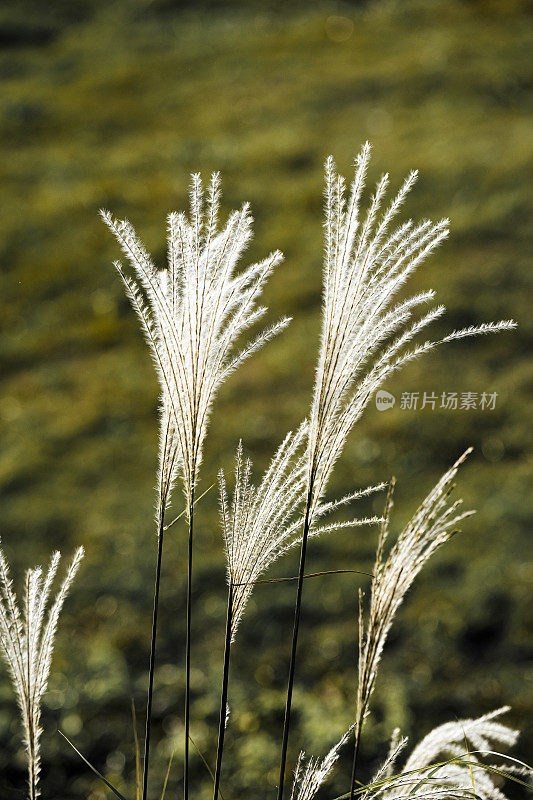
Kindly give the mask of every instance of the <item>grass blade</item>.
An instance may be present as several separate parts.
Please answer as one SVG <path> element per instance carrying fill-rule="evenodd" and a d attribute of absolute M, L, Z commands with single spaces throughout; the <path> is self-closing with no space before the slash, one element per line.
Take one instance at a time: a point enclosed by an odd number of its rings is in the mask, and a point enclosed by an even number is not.
<path fill-rule="evenodd" d="M 58 730 L 59 734 L 63 737 L 89 769 L 112 791 L 119 800 L 126 800 L 126 798 L 97 770 L 75 746 L 61 730 Z"/>

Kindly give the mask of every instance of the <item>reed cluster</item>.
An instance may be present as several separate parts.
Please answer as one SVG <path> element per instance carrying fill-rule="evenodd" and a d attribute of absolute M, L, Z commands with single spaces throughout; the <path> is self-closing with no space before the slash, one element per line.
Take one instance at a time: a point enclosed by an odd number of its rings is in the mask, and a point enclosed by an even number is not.
<path fill-rule="evenodd" d="M 386 760 L 371 781 L 363 784 L 358 773 L 358 751 L 388 634 L 404 597 L 424 565 L 471 513 L 451 499 L 454 481 L 468 450 L 440 479 L 390 546 L 394 480 L 356 489 L 338 499 L 325 499 L 330 478 L 350 433 L 388 375 L 441 344 L 467 337 L 513 329 L 512 319 L 454 330 L 442 338 L 419 340 L 418 335 L 445 312 L 443 305 L 433 305 L 433 290 L 397 300 L 398 293 L 410 276 L 448 235 L 448 220 L 408 222 L 392 226 L 417 176 L 412 171 L 392 199 L 387 202 L 388 174 L 379 179 L 365 212 L 360 211 L 371 151 L 367 142 L 355 160 L 353 178 L 348 188 L 330 156 L 326 161 L 322 324 L 314 385 L 306 418 L 280 442 L 263 476 L 254 480 L 252 462 L 238 443 L 232 490 L 228 490 L 224 473 L 219 474 L 221 529 L 226 562 L 228 596 L 216 763 L 213 772 L 213 800 L 218 800 L 222 775 L 232 647 L 250 595 L 270 566 L 292 548 L 299 548 L 299 558 L 277 790 L 278 800 L 282 800 L 287 779 L 287 757 L 308 543 L 310 538 L 346 527 L 373 525 L 379 528 L 376 558 L 371 578 L 369 603 L 359 594 L 358 679 L 354 692 L 354 713 L 347 732 L 322 760 L 299 754 L 290 800 L 312 800 L 330 774 L 345 743 L 352 741 L 352 771 L 344 797 L 392 800 L 409 795 L 420 798 L 480 797 L 484 800 L 504 800 L 494 776 L 502 774 L 501 755 L 492 753 L 495 746 L 512 747 L 518 734 L 496 720 L 504 708 L 482 717 L 437 727 L 416 746 L 400 771 L 394 769 L 407 741 L 394 732 Z M 151 350 L 160 385 L 159 462 L 157 481 L 154 599 L 147 688 L 144 751 L 137 763 L 137 800 L 149 800 L 150 750 L 154 683 L 157 678 L 158 616 L 165 533 L 180 517 L 167 521 L 175 481 L 180 480 L 185 501 L 187 564 L 184 725 L 184 800 L 189 797 L 191 632 L 196 491 L 210 415 L 218 388 L 244 361 L 290 322 L 285 317 L 237 349 L 241 336 L 266 313 L 259 301 L 262 289 L 282 257 L 278 250 L 238 273 L 237 268 L 252 235 L 252 217 L 246 204 L 219 226 L 220 178 L 216 172 L 205 189 L 198 175 L 192 175 L 189 214 L 171 213 L 167 221 L 168 265 L 158 269 L 130 223 L 101 212 L 129 263 L 115 265 Z M 18 610 L 4 557 L 0 554 L 0 641 L 15 687 L 23 719 L 28 760 L 30 800 L 38 796 L 40 699 L 45 689 L 59 612 L 83 554 L 79 549 L 45 623 L 45 608 L 60 556 L 56 554 L 45 577 L 39 567 L 27 573 L 23 614 Z M 383 514 L 339 521 L 334 514 L 339 508 L 386 489 Z M 520 783 L 529 769 L 508 757 L 505 774 Z M 82 755 L 85 762 L 117 797 L 125 799 Z"/>

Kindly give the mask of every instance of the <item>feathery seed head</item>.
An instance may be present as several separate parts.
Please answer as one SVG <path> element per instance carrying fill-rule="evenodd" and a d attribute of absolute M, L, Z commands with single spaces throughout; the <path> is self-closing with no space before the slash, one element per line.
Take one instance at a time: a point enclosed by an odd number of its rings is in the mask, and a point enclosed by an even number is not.
<path fill-rule="evenodd" d="M 224 474 L 219 472 L 221 522 L 226 550 L 228 582 L 232 591 L 232 637 L 234 637 L 254 584 L 270 565 L 289 549 L 301 542 L 301 530 L 307 478 L 305 444 L 309 426 L 306 420 L 295 433 L 289 432 L 275 454 L 258 487 L 251 482 L 252 462 L 243 458 L 242 441 L 238 445 L 235 461 L 235 485 L 231 504 L 228 499 Z M 318 504 L 315 511 L 315 521 L 329 515 L 338 508 L 383 489 L 385 483 L 355 491 L 337 500 Z M 344 528 L 379 523 L 381 518 L 369 517 L 311 527 L 309 535 L 314 536 Z"/>
<path fill-rule="evenodd" d="M 504 794 L 496 785 L 494 775 L 517 772 L 531 778 L 531 770 L 525 765 L 517 767 L 511 758 L 511 767 L 498 765 L 493 772 L 493 765 L 485 763 L 483 756 L 506 758 L 500 753 L 495 751 L 496 747 L 513 747 L 518 737 L 518 732 L 494 720 L 508 711 L 509 707 L 504 707 L 475 719 L 465 719 L 440 725 L 424 737 L 414 749 L 400 772 L 393 776 L 389 768 L 396 761 L 399 751 L 404 748 L 408 739 L 403 739 L 399 749 L 396 741 L 391 741 L 389 758 L 375 775 L 362 797 L 366 800 L 398 800 L 403 797 L 428 798 L 443 800 L 478 797 L 482 800 L 507 800 Z"/>
<path fill-rule="evenodd" d="M 54 601 L 47 612 L 48 601 L 61 556 L 58 551 L 52 556 L 48 570 L 44 576 L 41 566 L 28 570 L 26 576 L 23 600 L 23 610 L 21 614 L 13 589 L 7 562 L 0 548 L 0 650 L 7 664 L 20 708 L 24 731 L 24 741 L 27 757 L 30 800 L 35 800 L 39 795 L 38 783 L 40 768 L 40 735 L 41 698 L 46 689 L 50 670 L 54 639 L 62 606 L 79 567 L 83 554 L 83 548 L 78 548 L 64 580 Z"/>
<path fill-rule="evenodd" d="M 387 173 L 379 181 L 365 217 L 360 217 L 360 203 L 370 156 L 370 146 L 367 141 L 355 161 L 355 175 L 347 198 L 344 179 L 338 174 L 332 156 L 328 157 L 325 166 L 325 231 L 322 328 L 321 341 L 310 420 L 308 455 L 308 481 L 313 487 L 311 519 L 323 494 L 333 467 L 340 454 L 347 436 L 376 391 L 390 374 L 414 358 L 436 347 L 439 341 L 428 341 L 409 350 L 407 346 L 419 332 L 444 312 L 444 307 L 438 306 L 418 320 L 413 320 L 413 313 L 418 306 L 433 299 L 433 291 L 419 294 L 393 305 L 394 298 L 405 281 L 449 233 L 447 218 L 435 223 L 427 220 L 415 225 L 411 220 L 392 231 L 391 225 L 418 176 L 415 170 L 409 174 L 398 192 L 385 210 L 381 210 L 389 180 Z M 441 342 L 513 328 L 515 324 L 512 320 L 485 324 L 453 332 Z"/>
<path fill-rule="evenodd" d="M 360 734 L 374 688 L 379 664 L 386 640 L 395 615 L 412 583 L 432 554 L 453 535 L 462 520 L 474 513 L 473 511 L 459 512 L 460 501 L 450 502 L 449 498 L 458 469 L 471 451 L 470 447 L 443 476 L 422 503 L 406 526 L 399 535 L 389 554 L 385 558 L 385 552 L 389 531 L 389 522 L 393 504 L 394 481 L 391 482 L 380 532 L 373 574 L 368 621 L 364 626 L 362 597 L 360 593 L 358 686 L 357 695 L 356 734 Z"/>
<path fill-rule="evenodd" d="M 130 264 L 135 280 L 127 275 L 119 263 L 115 264 L 132 305 L 140 320 L 154 359 L 161 387 L 161 420 L 158 518 L 168 503 L 176 476 L 181 475 L 189 509 L 197 479 L 211 405 L 219 385 L 249 356 L 286 326 L 290 319 L 284 318 L 265 330 L 238 352 L 234 352 L 235 342 L 246 330 L 263 316 L 266 309 L 257 305 L 257 300 L 267 279 L 283 258 L 279 250 L 238 274 L 235 269 L 252 235 L 252 218 L 247 204 L 231 214 L 222 231 L 217 229 L 220 195 L 220 176 L 214 173 L 205 194 L 199 174 L 192 175 L 190 194 L 190 219 L 177 211 L 168 215 L 168 268 L 159 272 L 128 220 L 116 220 L 106 211 L 101 212 L 105 222 L 114 234 Z"/>
<path fill-rule="evenodd" d="M 317 758 L 310 758 L 304 768 L 304 752 L 300 753 L 295 772 L 291 796 L 291 800 L 312 800 L 321 786 L 330 774 L 339 756 L 339 751 L 348 739 L 353 729 L 353 725 L 341 738 L 321 761 Z"/>
<path fill-rule="evenodd" d="M 228 582 L 232 590 L 232 635 L 233 639 L 256 580 L 275 560 L 293 544 L 301 518 L 299 514 L 305 491 L 305 457 L 301 451 L 307 427 L 305 422 L 294 434 L 290 432 L 279 447 L 259 486 L 254 486 L 251 481 L 251 460 L 243 460 L 242 442 L 238 445 L 235 461 L 235 486 L 231 503 L 228 499 L 223 472 L 219 474 L 221 522 L 227 560 Z"/>

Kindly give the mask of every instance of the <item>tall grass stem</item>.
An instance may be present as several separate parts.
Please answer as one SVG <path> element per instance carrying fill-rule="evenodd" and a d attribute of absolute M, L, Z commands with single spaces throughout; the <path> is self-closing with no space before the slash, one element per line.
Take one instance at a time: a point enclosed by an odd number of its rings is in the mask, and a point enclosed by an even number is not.
<path fill-rule="evenodd" d="M 356 772 L 359 749 L 360 742 L 361 726 L 357 724 L 355 733 L 354 750 L 353 756 L 351 777 L 350 796 L 350 800 L 354 800 L 355 787 L 356 777 Z"/>
<path fill-rule="evenodd" d="M 227 719 L 227 707 L 229 676 L 232 632 L 233 585 L 230 581 L 228 592 L 228 597 L 226 627 L 225 640 L 224 661 L 220 709 L 217 754 L 214 783 L 213 800 L 218 800 L 220 781 L 225 732 Z"/>
<path fill-rule="evenodd" d="M 143 800 L 147 800 L 147 796 L 149 769 L 150 743 L 151 731 L 154 677 L 156 658 L 157 626 L 160 589 L 161 568 L 162 564 L 164 532 L 164 506 L 161 510 L 158 534 L 158 543 L 155 578 L 154 585 L 154 595 L 149 672 L 149 680 L 147 698 L 145 741 L 143 772 L 143 789 L 142 796 Z"/>
<path fill-rule="evenodd" d="M 294 618 L 292 644 L 287 689 L 280 766 L 277 800 L 282 800 L 283 796 L 287 751 L 291 717 L 292 699 L 295 670 L 301 608 L 307 546 L 310 524 L 310 517 L 313 487 L 312 475 L 309 483 L 300 553 L 300 561 Z"/>
<path fill-rule="evenodd" d="M 189 743 L 190 721 L 190 678 L 191 644 L 192 600 L 193 543 L 194 525 L 194 486 L 191 489 L 188 512 L 189 533 L 188 536 L 188 560 L 187 583 L 186 618 L 186 646 L 185 669 L 185 732 L 184 755 L 184 800 L 188 800 L 189 786 Z"/>

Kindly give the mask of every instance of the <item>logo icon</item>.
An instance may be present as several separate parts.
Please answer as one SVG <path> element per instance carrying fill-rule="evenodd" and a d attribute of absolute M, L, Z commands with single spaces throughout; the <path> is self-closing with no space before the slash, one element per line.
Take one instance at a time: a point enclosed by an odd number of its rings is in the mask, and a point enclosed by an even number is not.
<path fill-rule="evenodd" d="M 394 407 L 396 399 L 394 395 L 384 390 L 380 390 L 376 393 L 375 400 L 376 407 L 379 411 L 383 411 L 391 409 Z"/>

